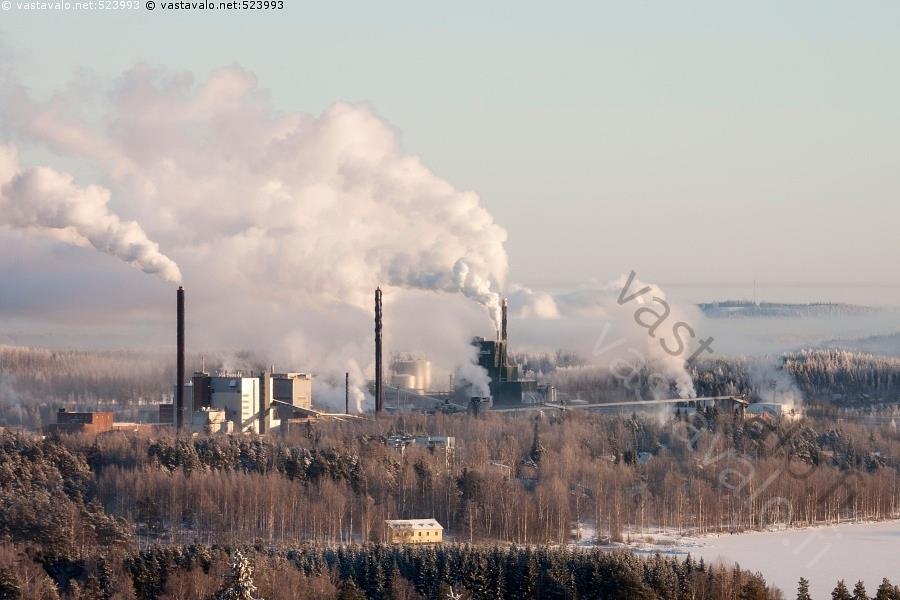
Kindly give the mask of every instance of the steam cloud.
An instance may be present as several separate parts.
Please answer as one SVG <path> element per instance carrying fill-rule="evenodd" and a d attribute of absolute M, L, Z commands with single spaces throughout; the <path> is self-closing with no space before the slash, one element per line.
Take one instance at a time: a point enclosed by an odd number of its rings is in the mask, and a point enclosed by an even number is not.
<path fill-rule="evenodd" d="M 363 337 L 370 329 L 371 293 L 378 284 L 385 288 L 386 304 L 409 289 L 464 295 L 482 305 L 498 328 L 501 290 L 507 273 L 506 236 L 474 192 L 461 191 L 431 172 L 418 157 L 402 152 L 397 132 L 365 106 L 337 103 L 318 115 L 276 112 L 253 74 L 235 66 L 219 70 L 198 84 L 191 75 L 138 66 L 123 75 L 96 107 L 76 92 L 86 86 L 75 84 L 45 102 L 35 100 L 24 87 L 13 84 L 0 88 L 0 118 L 9 130 L 1 132 L 76 159 L 101 173 L 103 187 L 78 188 L 71 177 L 44 168 L 20 171 L 7 150 L 1 166 L 6 225 L 38 231 L 72 243 L 92 246 L 174 281 L 180 270 L 144 232 L 177 258 L 194 307 L 203 306 L 202 316 L 194 321 L 206 337 L 212 329 L 233 331 L 205 338 L 206 344 L 245 344 L 254 339 L 278 360 L 318 371 L 323 387 L 333 378 L 335 402 L 343 403 L 343 372 L 333 368 L 339 364 L 354 375 L 356 401 L 370 367 L 370 345 Z M 118 219 L 109 206 L 125 210 L 135 222 Z M 245 327 L 232 323 L 236 317 L 248 320 Z M 467 344 L 467 332 L 454 333 Z M 352 315 L 336 307 L 354 307 Z"/>
<path fill-rule="evenodd" d="M 192 321 L 198 332 L 192 343 L 241 348 L 252 345 L 269 360 L 313 371 L 318 376 L 315 396 L 343 408 L 343 372 L 351 372 L 353 401 L 360 406 L 371 403 L 364 384 L 371 371 L 371 293 L 378 284 L 385 288 L 387 345 L 395 350 L 415 351 L 460 372 L 478 391 L 486 389 L 486 376 L 464 360 L 471 357 L 470 334 L 484 330 L 483 315 L 477 317 L 450 297 L 462 295 L 481 304 L 499 328 L 500 296 L 507 274 L 506 234 L 472 191 L 459 191 L 401 148 L 397 132 L 365 106 L 337 103 L 318 115 L 277 112 L 252 73 L 237 67 L 220 69 L 198 84 L 191 75 L 138 66 L 124 74 L 109 93 L 84 98 L 77 83 L 42 103 L 14 82 L 0 86 L 0 135 L 39 145 L 100 171 L 103 186 L 78 187 L 73 177 L 47 168 L 21 169 L 13 149 L 0 146 L 0 223 L 110 253 L 141 269 L 175 282 L 183 276 L 191 295 Z M 517 316 L 540 319 L 607 316 L 627 328 L 630 317 L 614 311 L 617 287 L 558 296 L 511 285 L 511 308 Z M 688 395 L 684 365 L 669 362 L 666 368 Z M 434 316 L 435 291 L 443 293 L 441 319 Z M 413 297 L 420 303 L 402 308 L 404 298 Z M 178 266 L 159 250 L 160 246 L 177 258 Z"/>
<path fill-rule="evenodd" d="M 180 282 L 181 274 L 176 263 L 160 252 L 158 244 L 150 240 L 142 228 L 134 221 L 123 221 L 108 209 L 110 194 L 108 190 L 95 186 L 79 189 L 72 176 L 43 167 L 20 170 L 17 154 L 10 146 L 0 146 L 0 225 L 35 232 L 80 246 L 91 246 L 100 251 L 115 256 L 147 273 L 155 274 L 170 282 Z"/>
<path fill-rule="evenodd" d="M 624 275 L 614 281 L 587 286 L 572 292 L 554 295 L 516 285 L 511 285 L 510 309 L 517 318 L 554 320 L 553 327 L 561 331 L 568 324 L 561 321 L 577 324 L 581 339 L 568 339 L 563 343 L 567 347 L 576 346 L 585 339 L 591 339 L 592 347 L 581 347 L 582 353 L 593 358 L 594 365 L 613 368 L 621 372 L 623 363 L 627 363 L 637 369 L 647 366 L 663 380 L 673 383 L 680 398 L 697 397 L 686 362 L 691 349 L 674 356 L 663 350 L 659 340 L 665 339 L 671 348 L 676 346 L 672 337 L 672 325 L 679 321 L 697 324 L 702 318 L 698 311 L 679 306 L 667 300 L 666 294 L 659 286 L 634 279 L 630 287 L 631 294 L 646 286 L 650 288 L 647 293 L 621 305 L 617 300 L 628 278 Z M 660 308 L 651 298 L 666 301 L 670 308 L 669 316 L 653 337 L 647 328 L 637 324 L 633 317 L 635 310 L 644 307 Z M 669 396 L 666 388 L 655 392 L 660 396 Z"/>
<path fill-rule="evenodd" d="M 19 87 L 10 92 L 7 111 L 21 134 L 41 141 L 55 151 L 90 160 L 104 170 L 112 188 L 126 195 L 141 224 L 156 235 L 165 247 L 179 248 L 188 282 L 225 278 L 273 302 L 346 302 L 366 308 L 376 284 L 462 293 L 484 305 L 496 321 L 499 308 L 498 290 L 506 277 L 505 231 L 495 224 L 475 193 L 460 191 L 428 170 L 417 157 L 402 153 L 396 131 L 363 106 L 336 104 L 319 116 L 274 111 L 253 74 L 236 67 L 218 70 L 206 81 L 195 85 L 191 76 L 138 66 L 125 74 L 108 98 L 107 112 L 99 124 L 91 124 L 59 106 L 78 106 L 78 99 L 61 96 L 42 106 Z M 90 187 L 76 198 L 101 203 L 107 196 Z M 208 269 L 213 258 L 222 268 Z"/>

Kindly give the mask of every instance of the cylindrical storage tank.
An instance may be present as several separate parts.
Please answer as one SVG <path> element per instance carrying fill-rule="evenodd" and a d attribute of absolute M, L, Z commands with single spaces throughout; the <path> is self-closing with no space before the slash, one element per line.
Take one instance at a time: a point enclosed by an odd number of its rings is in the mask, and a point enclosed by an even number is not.
<path fill-rule="evenodd" d="M 423 375 L 421 380 L 420 385 L 424 393 L 431 390 L 432 381 L 431 374 L 431 365 L 430 361 L 423 360 Z"/>
<path fill-rule="evenodd" d="M 417 383 L 416 379 L 417 373 L 417 361 L 413 360 L 397 360 L 394 366 L 395 373 L 399 375 L 412 377 L 413 380 L 407 389 L 416 389 Z"/>
<path fill-rule="evenodd" d="M 394 374 L 391 378 L 391 386 L 408 390 L 414 390 L 416 383 L 415 376 L 410 374 Z"/>
<path fill-rule="evenodd" d="M 423 393 L 431 388 L 431 366 L 429 361 L 420 359 L 413 359 L 411 360 L 400 360 L 395 362 L 394 367 L 395 372 L 399 375 L 411 375 L 414 379 L 414 384 L 408 388 Z"/>

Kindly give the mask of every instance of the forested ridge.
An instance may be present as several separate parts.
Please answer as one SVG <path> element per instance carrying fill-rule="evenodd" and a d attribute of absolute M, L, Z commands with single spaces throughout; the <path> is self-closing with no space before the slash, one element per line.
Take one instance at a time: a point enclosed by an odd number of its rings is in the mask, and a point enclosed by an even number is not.
<path fill-rule="evenodd" d="M 265 586 L 292 580 L 325 598 L 362 592 L 368 597 L 431 597 L 441 584 L 462 586 L 467 598 L 516 597 L 497 595 L 498 575 L 480 575 L 482 569 L 504 565 L 503 590 L 516 590 L 523 576 L 508 564 L 538 564 L 525 579 L 538 579 L 546 597 L 753 598 L 744 587 L 760 588 L 755 577 L 739 571 L 689 568 L 678 562 L 647 563 L 630 555 L 566 549 L 582 524 L 597 532 L 597 544 L 637 538 L 652 526 L 685 533 L 736 531 L 777 523 L 798 525 L 845 520 L 888 518 L 900 514 L 900 437 L 893 426 L 871 428 L 811 419 L 797 425 L 749 420 L 712 409 L 672 420 L 565 413 L 534 419 L 493 414 L 410 416 L 353 422 L 318 422 L 290 439 L 228 436 L 179 439 L 116 433 L 43 439 L 7 431 L 0 434 L 0 534 L 6 547 L 0 563 L 19 565 L 11 570 L 73 598 L 102 584 L 126 599 L 149 584 L 162 597 L 206 597 L 226 580 L 233 549 L 242 548 Z M 384 518 L 436 517 L 445 528 L 448 547 L 414 550 L 381 547 Z M 411 445 L 403 453 L 385 444 L 386 437 L 396 433 L 455 435 L 458 447 L 451 455 Z M 448 569 L 446 578 L 420 574 L 416 556 L 461 561 L 464 567 Z M 664 594 L 648 564 L 683 586 L 687 568 L 694 596 Z M 620 577 L 647 596 L 584 595 L 590 586 L 619 585 Z M 171 587 L 204 583 L 201 595 L 172 595 Z M 565 571 L 573 591 L 552 592 Z M 380 596 L 370 587 L 381 580 L 391 591 Z M 205 553 L 218 558 L 209 562 L 183 558 Z M 479 591 L 483 577 L 495 581 L 490 591 Z"/>
<path fill-rule="evenodd" d="M 707 408 L 695 413 L 620 416 L 551 411 L 535 416 L 441 414 L 314 422 L 288 437 L 233 436 L 181 438 L 114 433 L 43 438 L 26 431 L 48 420 L 57 407 L 151 405 L 164 396 L 171 373 L 139 354 L 38 351 L 3 348 L 0 397 L 6 424 L 26 426 L 0 433 L 0 598 L 58 598 L 89 599 L 258 597 L 265 598 L 447 598 L 451 588 L 462 598 L 781 598 L 755 574 L 689 561 L 639 557 L 613 550 L 655 528 L 685 534 L 735 532 L 777 525 L 799 525 L 900 517 L 900 438 L 895 421 L 898 360 L 828 349 L 783 355 L 774 369 L 747 359 L 713 359 L 697 364 L 691 372 L 699 395 L 744 395 L 754 400 L 802 398 L 805 417 L 798 422 L 743 417 L 726 409 Z M 537 377 L 557 383 L 564 395 L 610 400 L 650 394 L 650 369 L 638 371 L 637 392 L 570 353 L 519 359 Z M 445 527 L 446 546 L 425 548 L 384 547 L 384 519 L 434 517 Z M 452 453 L 410 445 L 402 452 L 385 442 L 396 434 L 454 435 L 457 445 Z M 233 596 L 243 583 L 251 573 L 256 596 Z M 900 599 L 892 584 L 879 587 L 880 600 Z"/>

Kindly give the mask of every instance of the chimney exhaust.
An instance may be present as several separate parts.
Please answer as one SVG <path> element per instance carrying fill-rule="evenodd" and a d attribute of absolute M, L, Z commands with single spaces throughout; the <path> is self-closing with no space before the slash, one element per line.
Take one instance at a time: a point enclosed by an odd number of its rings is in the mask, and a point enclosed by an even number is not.
<path fill-rule="evenodd" d="M 382 292 L 379 286 L 375 292 L 375 367 L 376 371 L 375 376 L 375 407 L 376 413 L 381 413 L 383 409 L 383 392 L 382 369 Z"/>
<path fill-rule="evenodd" d="M 180 285 L 177 291 L 177 328 L 176 373 L 175 414 L 175 420 L 176 432 L 180 433 L 183 427 L 183 422 L 185 371 L 185 305 L 184 288 Z"/>

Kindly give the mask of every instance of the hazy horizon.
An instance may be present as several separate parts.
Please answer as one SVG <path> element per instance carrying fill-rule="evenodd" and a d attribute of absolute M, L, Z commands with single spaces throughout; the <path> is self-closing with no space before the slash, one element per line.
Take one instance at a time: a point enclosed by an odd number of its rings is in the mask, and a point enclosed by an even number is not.
<path fill-rule="evenodd" d="M 18 151 L 5 168 L 21 182 L 10 193 L 9 223 L 0 223 L 0 314 L 6 339 L 51 336 L 134 345 L 168 339 L 172 287 L 125 264 L 173 281 L 183 274 L 202 344 L 236 346 L 242 338 L 235 325 L 266 315 L 268 332 L 294 338 L 298 361 L 322 338 L 332 339 L 331 358 L 362 353 L 371 287 L 387 283 L 399 289 L 459 291 L 472 306 L 422 295 L 414 315 L 444 314 L 464 336 L 492 329 L 497 293 L 512 294 L 518 319 L 532 323 L 534 336 L 554 325 L 541 319 L 569 318 L 553 302 L 577 290 L 605 290 L 630 271 L 660 286 L 675 304 L 754 298 L 776 302 L 834 302 L 900 307 L 896 225 L 900 220 L 900 121 L 895 107 L 900 105 L 900 6 L 885 1 L 855 7 L 836 2 L 740 7 L 702 2 L 691 8 L 584 2 L 564 10 L 536 5 L 457 5 L 452 13 L 410 3 L 383 5 L 287 6 L 262 36 L 233 15 L 215 12 L 95 14 L 5 11 L 0 26 L 0 143 Z M 59 199 L 87 197 L 96 211 L 66 231 L 53 200 L 41 195 L 52 189 Z M 862 336 L 896 331 L 889 320 L 855 330 Z M 109 191 L 108 206 L 91 194 L 93 184 Z M 217 31 L 199 44 L 195 30 Z"/>

